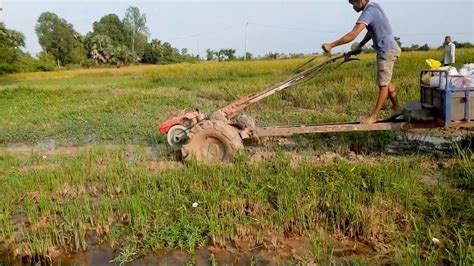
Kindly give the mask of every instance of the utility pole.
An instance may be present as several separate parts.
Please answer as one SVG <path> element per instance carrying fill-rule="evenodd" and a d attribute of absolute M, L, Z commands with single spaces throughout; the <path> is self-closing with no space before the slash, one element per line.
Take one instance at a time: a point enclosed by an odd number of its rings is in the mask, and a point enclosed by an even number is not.
<path fill-rule="evenodd" d="M 247 41 L 248 25 L 250 23 L 246 22 L 245 38 L 245 47 L 244 51 L 245 49 L 244 56 L 244 61 L 246 61 L 247 57 Z"/>

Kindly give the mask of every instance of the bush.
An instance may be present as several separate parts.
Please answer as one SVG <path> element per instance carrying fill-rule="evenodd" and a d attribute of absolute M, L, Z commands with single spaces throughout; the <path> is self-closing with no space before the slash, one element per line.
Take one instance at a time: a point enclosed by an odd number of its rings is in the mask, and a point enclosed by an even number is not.
<path fill-rule="evenodd" d="M 17 72 L 18 70 L 14 65 L 6 64 L 0 64 L 0 74 L 4 74 Z"/>
<path fill-rule="evenodd" d="M 81 66 L 85 68 L 90 68 L 96 66 L 96 62 L 92 59 L 90 58 L 88 59 L 82 60 L 80 63 Z"/>
<path fill-rule="evenodd" d="M 55 68 L 54 64 L 50 64 L 43 62 L 42 63 L 41 61 L 37 63 L 35 69 L 37 71 L 42 71 L 44 72 L 53 71 Z"/>

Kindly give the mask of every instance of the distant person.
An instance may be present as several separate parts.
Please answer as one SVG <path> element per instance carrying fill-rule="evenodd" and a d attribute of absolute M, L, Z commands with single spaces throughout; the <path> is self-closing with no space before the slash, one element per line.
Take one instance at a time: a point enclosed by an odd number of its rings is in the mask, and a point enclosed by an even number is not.
<path fill-rule="evenodd" d="M 370 124 L 377 122 L 378 115 L 388 97 L 392 103 L 392 108 L 396 114 L 399 112 L 399 106 L 396 94 L 396 89 L 391 81 L 393 73 L 394 63 L 400 57 L 401 51 L 396 42 L 393 35 L 391 26 L 387 17 L 381 6 L 377 3 L 367 0 L 349 0 L 349 2 L 357 13 L 362 12 L 352 31 L 343 36 L 339 39 L 331 43 L 326 43 L 322 45 L 322 49 L 326 52 L 330 52 L 332 48 L 351 42 L 365 29 L 369 30 L 353 54 L 357 54 L 361 52 L 362 48 L 369 40 L 373 40 L 374 47 L 377 53 L 377 85 L 379 89 L 377 102 L 370 117 L 363 122 Z"/>
<path fill-rule="evenodd" d="M 455 62 L 455 49 L 456 49 L 455 45 L 452 41 L 451 37 L 450 36 L 446 36 L 445 38 L 444 47 L 444 55 L 442 61 L 444 66 L 449 66 L 454 64 Z"/>

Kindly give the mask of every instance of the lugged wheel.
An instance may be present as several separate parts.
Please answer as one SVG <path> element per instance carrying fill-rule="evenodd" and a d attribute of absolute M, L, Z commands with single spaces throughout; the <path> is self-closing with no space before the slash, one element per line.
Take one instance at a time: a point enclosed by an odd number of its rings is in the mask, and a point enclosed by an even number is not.
<path fill-rule="evenodd" d="M 201 161 L 213 163 L 227 162 L 233 159 L 234 153 L 238 150 L 243 149 L 243 143 L 237 129 L 221 121 L 213 120 L 207 120 L 201 122 L 193 127 L 188 134 L 188 138 L 189 140 L 187 144 L 183 146 L 182 151 L 183 157 L 186 159 L 195 159 Z"/>

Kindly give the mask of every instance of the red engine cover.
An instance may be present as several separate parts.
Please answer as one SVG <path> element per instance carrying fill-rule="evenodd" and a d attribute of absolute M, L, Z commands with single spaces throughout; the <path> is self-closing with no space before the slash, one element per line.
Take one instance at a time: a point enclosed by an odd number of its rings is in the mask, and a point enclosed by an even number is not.
<path fill-rule="evenodd" d="M 171 127 L 175 125 L 181 124 L 181 117 L 175 117 L 165 122 L 160 124 L 159 126 L 159 130 L 162 135 L 166 135 Z"/>
<path fill-rule="evenodd" d="M 186 113 L 185 115 L 173 118 L 160 124 L 158 127 L 161 134 L 166 135 L 168 132 L 170 128 L 176 125 L 184 125 L 185 123 L 189 123 L 188 127 L 193 125 L 199 122 L 200 113 L 196 111 L 197 112 Z"/>

